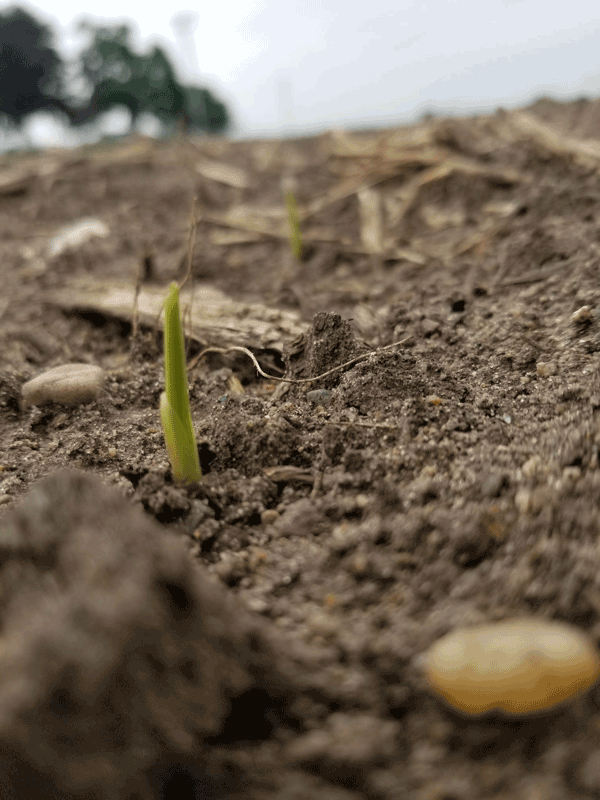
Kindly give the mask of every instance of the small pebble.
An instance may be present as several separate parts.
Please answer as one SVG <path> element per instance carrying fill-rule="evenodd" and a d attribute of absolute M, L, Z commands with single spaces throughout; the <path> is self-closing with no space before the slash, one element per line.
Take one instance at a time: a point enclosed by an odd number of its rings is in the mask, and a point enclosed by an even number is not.
<path fill-rule="evenodd" d="M 312 390 L 306 393 L 306 397 L 309 402 L 315 405 L 325 406 L 331 403 L 333 399 L 333 392 L 329 390 L 320 389 L 318 390 Z"/>
<path fill-rule="evenodd" d="M 274 509 L 267 509 L 262 511 L 260 516 L 262 525 L 268 525 L 273 524 L 280 518 L 280 514 Z"/>
<path fill-rule="evenodd" d="M 93 218 L 84 218 L 76 221 L 60 229 L 48 244 L 47 254 L 51 259 L 61 254 L 65 251 L 79 248 L 88 241 L 96 237 L 105 238 L 110 235 L 110 231 L 107 225 L 103 221 Z"/>
<path fill-rule="evenodd" d="M 468 715 L 477 716 L 498 711 L 510 716 L 520 716 L 548 710 L 583 693 L 598 680 L 600 669 L 600 654 L 591 639 L 577 628 L 560 622 L 525 618 L 456 630 L 438 640 L 424 656 L 424 668 L 432 691 L 456 710 Z"/>
<path fill-rule="evenodd" d="M 482 481 L 481 488 L 481 494 L 485 497 L 493 498 L 495 497 L 499 497 L 503 489 L 508 483 L 507 477 L 501 473 L 491 473 Z"/>
<path fill-rule="evenodd" d="M 269 603 L 265 600 L 261 598 L 251 598 L 246 601 L 247 607 L 251 610 L 258 614 L 262 614 L 267 612 L 269 608 Z"/>
<path fill-rule="evenodd" d="M 594 319 L 594 313 L 592 309 L 589 305 L 584 305 L 571 314 L 571 323 L 580 326 L 586 326 L 591 324 Z"/>
<path fill-rule="evenodd" d="M 518 489 L 515 495 L 514 502 L 515 506 L 520 513 L 525 514 L 532 508 L 532 494 L 530 490 L 526 488 Z"/>
<path fill-rule="evenodd" d="M 237 376 L 231 374 L 228 379 L 227 384 L 230 394 L 236 397 L 240 397 L 244 395 L 245 391 L 243 386 Z"/>
<path fill-rule="evenodd" d="M 103 387 L 106 375 L 105 371 L 100 367 L 87 364 L 66 364 L 51 369 L 22 385 L 22 407 L 37 406 L 52 402 L 73 405 L 86 403 L 96 399 L 99 395 Z"/>
<path fill-rule="evenodd" d="M 439 330 L 440 325 L 437 321 L 429 318 L 425 318 L 420 322 L 421 331 L 426 338 L 430 337 Z"/>
<path fill-rule="evenodd" d="M 538 361 L 536 365 L 536 372 L 538 376 L 543 377 L 548 377 L 556 374 L 557 370 L 557 365 L 553 362 L 549 361 L 545 362 L 543 361 Z"/>

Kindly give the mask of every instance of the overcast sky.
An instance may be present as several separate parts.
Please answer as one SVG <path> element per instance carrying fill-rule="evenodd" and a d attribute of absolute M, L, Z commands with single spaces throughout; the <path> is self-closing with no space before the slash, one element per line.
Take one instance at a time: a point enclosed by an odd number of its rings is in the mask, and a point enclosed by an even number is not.
<path fill-rule="evenodd" d="M 238 135 L 277 135 L 284 133 L 316 131 L 344 125 L 361 126 L 399 122 L 436 109 L 456 113 L 520 105 L 543 93 L 566 98 L 600 95 L 600 4 L 591 0 L 560 2 L 545 0 L 317 0 L 224 0 L 208 3 L 177 1 L 153 5 L 144 0 L 104 0 L 100 5 L 79 0 L 40 0 L 17 3 L 56 29 L 63 52 L 74 53 L 79 45 L 75 23 L 83 17 L 99 21 L 132 21 L 140 49 L 156 42 L 163 45 L 172 56 L 183 78 L 198 80 L 227 102 L 234 115 Z M 194 34 L 188 27 L 188 39 L 177 38 L 171 23 L 174 14 L 184 11 L 198 23 Z M 0 0 L 1 9 L 15 4 Z"/>

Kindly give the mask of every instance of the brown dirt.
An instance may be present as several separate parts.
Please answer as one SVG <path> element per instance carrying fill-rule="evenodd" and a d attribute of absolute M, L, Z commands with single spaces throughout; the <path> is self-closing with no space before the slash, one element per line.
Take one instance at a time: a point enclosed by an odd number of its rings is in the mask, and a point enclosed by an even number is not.
<path fill-rule="evenodd" d="M 551 800 L 600 797 L 600 689 L 548 717 L 519 719 L 463 719 L 441 706 L 427 691 L 418 659 L 437 637 L 459 626 L 530 614 L 569 621 L 600 641 L 600 424 L 600 102 L 587 100 L 565 106 L 542 100 L 524 114 L 503 112 L 469 120 L 435 120 L 405 129 L 280 142 L 179 141 L 160 144 L 142 140 L 79 151 L 4 158 L 0 175 L 0 503 L 6 521 L 35 481 L 65 466 L 95 474 L 136 505 L 188 540 L 196 562 L 223 583 L 239 603 L 264 618 L 275 643 L 272 660 L 292 658 L 297 688 L 278 722 L 252 736 L 222 738 L 206 745 L 227 750 L 227 767 L 240 776 L 230 796 L 270 799 Z M 189 490 L 172 484 L 157 409 L 163 380 L 160 333 L 143 323 L 133 338 L 130 319 L 53 301 L 86 281 L 134 283 L 141 263 L 164 288 L 184 275 L 192 198 L 199 218 L 192 265 L 193 280 L 219 289 L 260 316 L 266 308 L 295 312 L 305 333 L 278 349 L 258 340 L 253 348 L 271 373 L 305 380 L 362 354 L 367 357 L 320 380 L 289 385 L 259 378 L 241 354 L 202 359 L 190 373 L 191 403 L 205 477 Z M 102 398 L 82 407 L 19 408 L 21 383 L 52 366 L 70 361 L 98 364 L 109 372 Z M 59 228 L 85 216 L 107 223 L 111 234 L 50 258 L 45 247 Z M 304 235 L 302 259 L 293 261 L 285 237 L 281 179 L 293 173 Z M 218 181 L 196 168 L 210 161 L 237 168 Z M 47 796 L 86 797 L 76 782 Z M 221 343 L 217 332 L 191 348 Z"/>

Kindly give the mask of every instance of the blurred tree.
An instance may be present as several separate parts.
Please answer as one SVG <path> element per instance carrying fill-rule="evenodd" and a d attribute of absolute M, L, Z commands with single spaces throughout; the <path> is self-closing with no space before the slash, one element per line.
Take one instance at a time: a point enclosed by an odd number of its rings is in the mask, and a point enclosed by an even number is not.
<path fill-rule="evenodd" d="M 154 113 L 163 124 L 173 119 L 185 119 L 187 113 L 186 98 L 184 90 L 178 82 L 172 66 L 163 50 L 159 47 L 154 47 L 147 57 L 143 66 L 143 81 L 142 94 L 144 111 Z"/>
<path fill-rule="evenodd" d="M 131 31 L 127 25 L 109 26 L 96 26 L 86 21 L 79 24 L 79 30 L 85 33 L 91 41 L 79 55 L 79 64 L 87 95 L 79 100 L 79 105 L 73 108 L 72 120 L 74 124 L 79 125 L 92 121 L 100 114 L 122 104 L 130 110 L 132 125 L 140 112 L 140 81 L 142 69 L 142 59 L 131 48 Z"/>
<path fill-rule="evenodd" d="M 94 121 L 100 114 L 123 105 L 130 111 L 132 128 L 142 113 L 152 113 L 160 122 L 165 132 L 179 124 L 183 129 L 221 133 L 227 129 L 229 122 L 228 110 L 207 89 L 181 85 L 169 58 L 161 47 L 155 46 L 147 54 L 139 54 L 133 49 L 131 28 L 127 25 L 100 26 L 87 22 L 80 23 L 80 28 L 88 37 L 87 45 L 80 54 L 76 64 L 85 88 L 78 98 L 68 97 L 66 83 L 66 65 L 53 46 L 53 30 L 16 6 L 0 14 L 0 120 L 19 126 L 27 115 L 40 110 L 64 111 L 73 125 L 80 125 Z"/>
<path fill-rule="evenodd" d="M 0 116 L 19 127 L 26 115 L 41 110 L 58 110 L 68 112 L 67 106 L 64 102 L 64 62 L 53 46 L 53 33 L 50 27 L 38 21 L 27 12 L 14 6 L 0 14 Z"/>
<path fill-rule="evenodd" d="M 169 58 L 161 47 L 155 46 L 148 54 L 140 55 L 134 51 L 131 42 L 131 31 L 128 25 L 110 26 L 98 26 L 85 22 L 79 27 L 90 36 L 91 40 L 80 56 L 82 75 L 88 87 L 89 97 L 85 105 L 72 115 L 74 124 L 82 124 L 92 120 L 100 114 L 118 105 L 124 105 L 130 111 L 132 128 L 142 113 L 150 113 L 156 116 L 165 130 L 179 122 L 184 128 L 220 133 L 227 129 L 229 118 L 226 107 L 221 103 L 206 89 L 181 86 Z"/>
<path fill-rule="evenodd" d="M 191 130 L 205 131 L 216 134 L 226 132 L 231 122 L 227 107 L 215 98 L 209 90 L 193 86 L 183 86 L 186 95 L 187 111 L 187 127 Z"/>

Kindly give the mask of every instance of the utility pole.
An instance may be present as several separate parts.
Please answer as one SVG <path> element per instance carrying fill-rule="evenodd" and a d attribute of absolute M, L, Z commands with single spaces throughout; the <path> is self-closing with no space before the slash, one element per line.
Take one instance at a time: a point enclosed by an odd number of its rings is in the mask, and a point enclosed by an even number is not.
<path fill-rule="evenodd" d="M 200 77 L 200 68 L 195 35 L 198 28 L 200 17 L 200 13 L 189 10 L 184 10 L 173 15 L 170 20 L 170 24 L 183 56 L 186 68 L 191 76 L 191 83 L 195 84 Z M 205 98 L 202 94 L 200 113 L 202 124 L 205 130 L 208 131 L 208 118 Z"/>

